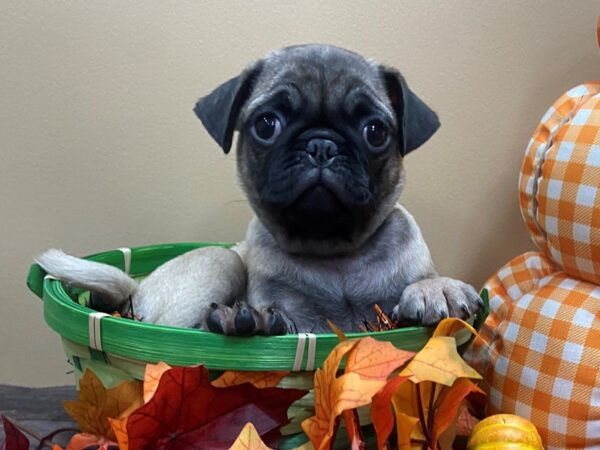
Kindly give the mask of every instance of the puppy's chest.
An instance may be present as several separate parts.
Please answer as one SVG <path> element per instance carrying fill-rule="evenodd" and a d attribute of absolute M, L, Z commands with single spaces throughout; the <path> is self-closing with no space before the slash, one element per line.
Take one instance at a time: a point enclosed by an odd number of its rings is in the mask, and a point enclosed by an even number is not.
<path fill-rule="evenodd" d="M 294 298 L 301 298 L 314 311 L 319 311 L 330 318 L 339 315 L 370 317 L 373 313 L 375 303 L 385 309 L 389 309 L 394 302 L 398 301 L 404 286 L 398 276 L 397 269 L 397 262 L 384 258 L 377 261 L 341 259 L 331 260 L 307 260 L 295 261 L 291 259 L 286 261 L 271 281 L 280 284 L 284 290 L 290 290 Z"/>

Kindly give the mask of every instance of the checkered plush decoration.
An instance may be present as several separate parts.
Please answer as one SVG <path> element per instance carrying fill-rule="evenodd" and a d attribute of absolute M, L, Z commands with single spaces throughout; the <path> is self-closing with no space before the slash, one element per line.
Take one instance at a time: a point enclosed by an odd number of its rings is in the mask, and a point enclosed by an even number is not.
<path fill-rule="evenodd" d="M 547 111 L 534 133 L 527 149 L 519 180 L 520 193 L 519 197 L 522 214 L 538 248 L 572 277 L 600 284 L 600 83 L 579 85 L 566 93 Z"/>
<path fill-rule="evenodd" d="M 523 216 L 539 252 L 530 252 L 513 259 L 488 280 L 485 286 L 490 292 L 490 314 L 481 331 L 482 340 L 475 342 L 464 356 L 484 377 L 489 397 L 489 413 L 514 413 L 531 420 L 538 428 L 547 449 L 600 449 L 600 192 L 600 82 L 577 86 L 558 99 L 544 116 L 527 148 L 519 181 L 519 198 Z"/>

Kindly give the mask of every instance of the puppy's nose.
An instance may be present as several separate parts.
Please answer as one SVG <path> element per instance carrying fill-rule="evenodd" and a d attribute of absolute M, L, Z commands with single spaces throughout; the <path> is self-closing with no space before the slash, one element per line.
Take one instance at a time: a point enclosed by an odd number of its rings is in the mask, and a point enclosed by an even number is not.
<path fill-rule="evenodd" d="M 339 154 L 337 144 L 333 140 L 322 138 L 313 138 L 308 141 L 306 149 L 310 156 L 310 160 L 318 166 L 321 167 L 328 165 L 333 157 Z"/>

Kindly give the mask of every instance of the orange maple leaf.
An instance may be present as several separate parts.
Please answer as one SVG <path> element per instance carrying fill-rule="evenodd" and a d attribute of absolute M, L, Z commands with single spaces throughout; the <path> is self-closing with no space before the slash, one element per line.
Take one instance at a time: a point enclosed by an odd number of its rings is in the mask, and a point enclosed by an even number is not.
<path fill-rule="evenodd" d="M 265 444 L 260 437 L 253 424 L 249 422 L 245 425 L 229 450 L 273 450 Z"/>
<path fill-rule="evenodd" d="M 357 344 L 348 354 L 345 372 L 357 373 L 362 379 L 371 380 L 385 381 L 393 371 L 399 368 L 415 355 L 416 353 L 399 349 L 389 342 L 377 340 L 371 337 L 366 337 L 359 340 Z"/>
<path fill-rule="evenodd" d="M 335 434 L 338 418 L 342 412 L 357 408 L 371 403 L 373 396 L 384 386 L 389 375 L 412 357 L 413 353 L 397 349 L 392 344 L 367 337 L 359 340 L 344 340 L 335 347 L 325 361 L 322 369 L 317 369 L 314 380 L 315 416 L 302 422 L 302 428 L 309 437 L 315 449 L 328 448 Z M 352 445 L 357 446 L 358 425 L 354 415 L 349 413 L 344 415 Z M 342 358 L 347 355 L 346 372 L 338 378 L 337 374 Z"/>
<path fill-rule="evenodd" d="M 113 388 L 107 389 L 96 375 L 91 370 L 87 369 L 80 381 L 80 387 L 77 400 L 71 401 L 64 401 L 63 405 L 68 414 L 73 418 L 83 433 L 106 437 L 111 440 L 115 440 L 115 435 L 107 418 L 123 418 L 143 404 L 141 384 L 137 381 L 132 380 L 123 382 Z"/>
<path fill-rule="evenodd" d="M 376 340 L 370 337 L 366 337 L 359 340 L 356 346 L 348 353 L 345 371 L 347 373 L 356 373 L 364 380 L 375 380 L 385 382 L 391 373 L 397 369 L 414 356 L 413 352 L 398 349 L 389 342 Z M 360 425 L 355 411 L 348 410 L 343 412 L 343 417 L 348 437 L 351 443 L 351 449 L 359 448 L 362 440 Z M 390 400 L 388 397 L 388 410 L 390 410 L 389 405 Z"/>

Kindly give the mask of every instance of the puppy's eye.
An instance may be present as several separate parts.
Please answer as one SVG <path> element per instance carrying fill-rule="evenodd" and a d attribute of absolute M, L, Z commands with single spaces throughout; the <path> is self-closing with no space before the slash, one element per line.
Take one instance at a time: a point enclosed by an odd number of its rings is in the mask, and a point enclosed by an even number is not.
<path fill-rule="evenodd" d="M 375 119 L 368 122 L 363 129 L 363 136 L 370 150 L 374 152 L 381 152 L 386 148 L 390 140 L 388 128 L 380 119 Z"/>
<path fill-rule="evenodd" d="M 272 144 L 282 131 L 282 123 L 278 116 L 275 113 L 269 112 L 258 116 L 255 121 L 252 128 L 252 132 L 255 138 L 265 144 Z"/>

